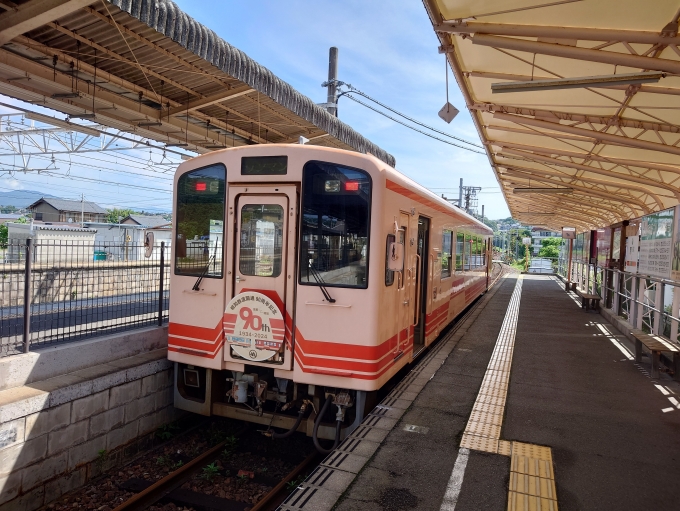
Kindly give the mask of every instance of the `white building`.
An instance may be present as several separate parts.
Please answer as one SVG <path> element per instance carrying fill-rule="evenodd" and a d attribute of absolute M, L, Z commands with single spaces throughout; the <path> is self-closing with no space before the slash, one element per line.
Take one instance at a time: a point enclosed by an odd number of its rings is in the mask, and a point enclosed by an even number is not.
<path fill-rule="evenodd" d="M 31 238 L 33 245 L 33 262 L 37 264 L 45 264 L 54 265 L 91 262 L 94 258 L 94 246 L 97 230 L 66 225 L 24 224 L 8 222 L 8 248 L 6 254 L 6 262 L 18 262 L 24 260 L 26 239 Z"/>

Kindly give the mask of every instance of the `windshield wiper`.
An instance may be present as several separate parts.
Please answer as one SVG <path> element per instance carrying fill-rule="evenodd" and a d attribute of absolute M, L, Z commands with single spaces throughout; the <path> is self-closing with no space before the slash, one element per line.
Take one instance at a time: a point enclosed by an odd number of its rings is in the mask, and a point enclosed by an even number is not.
<path fill-rule="evenodd" d="M 321 276 L 318 272 L 313 266 L 313 261 L 311 258 L 309 261 L 309 268 L 314 279 L 319 286 L 326 300 L 331 303 L 335 303 L 336 300 L 332 298 L 327 290 L 324 285 L 325 283 Z"/>
<path fill-rule="evenodd" d="M 207 273 L 209 269 L 211 264 L 215 261 L 216 257 L 218 243 L 215 243 L 215 249 L 213 255 L 209 259 L 205 267 L 199 276 L 192 288 L 195 292 L 200 290 L 200 285 L 203 279 Z"/>
<path fill-rule="evenodd" d="M 197 291 L 201 290 L 200 289 L 200 285 L 203 279 L 207 273 L 214 259 L 214 256 L 211 256 L 207 264 L 200 275 L 199 276 L 192 288 L 192 290 Z"/>

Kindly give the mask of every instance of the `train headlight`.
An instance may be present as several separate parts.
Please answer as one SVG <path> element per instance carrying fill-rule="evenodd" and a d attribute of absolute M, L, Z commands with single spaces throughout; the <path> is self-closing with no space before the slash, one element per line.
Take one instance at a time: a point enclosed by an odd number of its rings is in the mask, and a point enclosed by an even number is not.
<path fill-rule="evenodd" d="M 324 191 L 328 193 L 336 193 L 340 191 L 340 181 L 338 180 L 326 180 L 325 183 L 324 187 Z"/>

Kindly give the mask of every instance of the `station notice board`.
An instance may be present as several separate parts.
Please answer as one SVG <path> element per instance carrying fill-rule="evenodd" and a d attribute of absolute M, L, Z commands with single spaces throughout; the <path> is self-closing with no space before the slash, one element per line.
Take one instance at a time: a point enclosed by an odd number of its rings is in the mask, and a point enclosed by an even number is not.
<path fill-rule="evenodd" d="M 643 217 L 641 222 L 640 231 L 638 272 L 641 274 L 670 279 L 673 254 L 674 223 L 675 207 Z"/>

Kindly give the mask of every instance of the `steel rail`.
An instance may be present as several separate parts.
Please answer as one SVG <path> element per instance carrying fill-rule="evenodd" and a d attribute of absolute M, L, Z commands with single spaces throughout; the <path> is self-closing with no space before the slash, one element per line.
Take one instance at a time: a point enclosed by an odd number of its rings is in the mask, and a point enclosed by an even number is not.
<path fill-rule="evenodd" d="M 306 469 L 316 461 L 324 456 L 315 451 L 311 454 L 297 466 L 281 481 L 255 505 L 249 511 L 267 511 L 276 509 L 285 499 L 290 492 L 285 492 L 288 483 L 294 480 Z"/>
<path fill-rule="evenodd" d="M 115 508 L 113 511 L 141 511 L 164 497 L 173 490 L 180 486 L 205 464 L 211 457 L 218 453 L 226 446 L 226 441 L 218 444 L 181 467 L 153 484 L 141 492 L 136 494 Z"/>
<path fill-rule="evenodd" d="M 191 476 L 199 470 L 226 445 L 226 441 L 214 446 L 189 462 L 117 506 L 113 511 L 142 511 L 165 497 L 188 480 Z M 288 496 L 284 491 L 288 483 L 294 480 L 307 468 L 321 457 L 318 452 L 313 452 L 298 465 L 253 507 L 250 511 L 260 511 L 274 509 Z M 246 426 L 236 433 L 239 434 L 247 430 Z"/>

